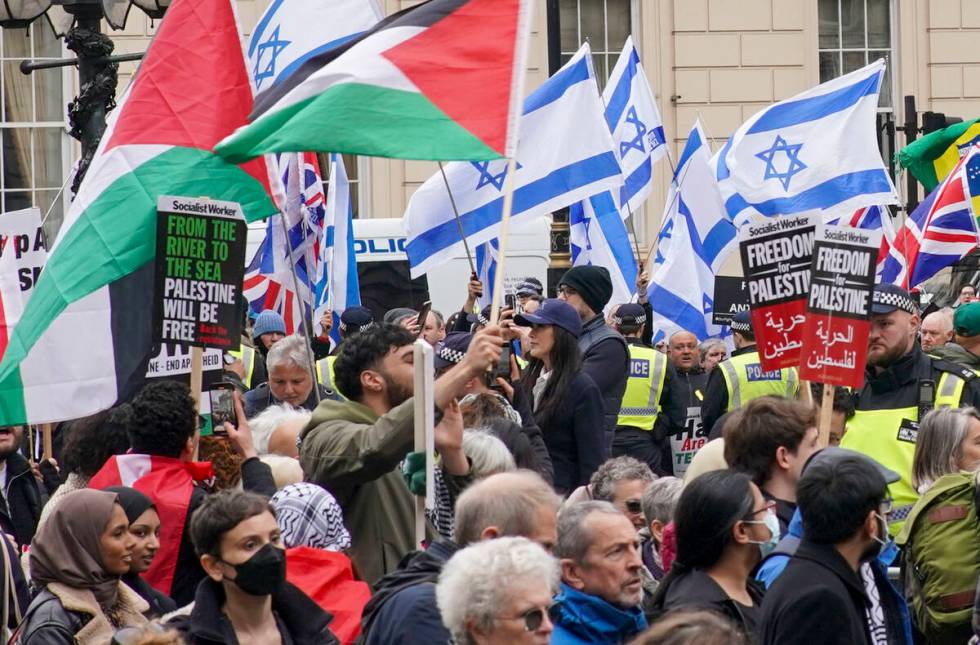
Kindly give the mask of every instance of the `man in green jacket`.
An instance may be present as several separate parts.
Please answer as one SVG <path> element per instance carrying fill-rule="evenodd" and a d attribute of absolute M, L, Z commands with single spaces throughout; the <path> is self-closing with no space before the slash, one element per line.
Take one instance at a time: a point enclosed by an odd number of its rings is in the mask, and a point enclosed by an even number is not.
<path fill-rule="evenodd" d="M 317 407 L 309 424 L 300 434 L 300 461 L 307 479 L 329 490 L 342 506 L 346 524 L 352 536 L 351 557 L 360 576 L 371 585 L 396 567 L 404 555 L 420 546 L 414 543 L 414 505 L 398 466 L 414 445 L 414 385 L 413 346 L 415 335 L 398 326 L 385 324 L 368 329 L 343 344 L 335 364 L 335 385 L 349 401 L 324 400 Z M 435 446 L 440 455 L 442 468 L 450 475 L 465 476 L 469 465 L 462 451 L 462 420 L 454 401 L 471 378 L 483 374 L 499 360 L 503 340 L 496 325 L 476 333 L 462 361 L 439 378 L 434 385 L 434 404 L 445 413 L 435 432 Z"/>

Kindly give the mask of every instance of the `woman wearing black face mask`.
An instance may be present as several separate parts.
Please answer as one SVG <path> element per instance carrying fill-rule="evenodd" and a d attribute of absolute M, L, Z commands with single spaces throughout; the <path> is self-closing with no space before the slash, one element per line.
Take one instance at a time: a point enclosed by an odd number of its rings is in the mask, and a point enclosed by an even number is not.
<path fill-rule="evenodd" d="M 191 537 L 207 576 L 198 586 L 192 611 L 171 621 L 170 625 L 180 631 L 188 645 L 228 644 L 233 645 L 308 645 L 338 642 L 327 626 L 332 618 L 299 589 L 287 582 L 285 553 L 274 514 L 266 499 L 253 493 L 234 491 L 224 491 L 208 498 L 195 513 L 191 522 Z"/>

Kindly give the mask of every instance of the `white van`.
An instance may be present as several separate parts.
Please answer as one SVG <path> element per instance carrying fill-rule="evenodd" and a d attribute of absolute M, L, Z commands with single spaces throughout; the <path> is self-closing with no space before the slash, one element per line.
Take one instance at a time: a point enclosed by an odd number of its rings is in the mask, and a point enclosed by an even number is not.
<path fill-rule="evenodd" d="M 353 219 L 358 272 L 362 303 L 373 310 L 378 319 L 388 310 L 397 307 L 419 308 L 424 301 L 431 300 L 433 308 L 447 316 L 459 309 L 466 297 L 470 270 L 466 255 L 462 252 L 448 262 L 416 280 L 411 280 L 405 246 L 406 241 L 401 217 L 386 219 Z M 517 283 L 528 277 L 536 277 L 547 288 L 547 276 L 550 259 L 550 218 L 539 218 L 534 221 L 512 228 L 505 267 L 505 293 L 512 293 Z M 249 225 L 246 258 L 250 261 L 264 238 L 266 231 L 266 222 L 256 222 Z"/>

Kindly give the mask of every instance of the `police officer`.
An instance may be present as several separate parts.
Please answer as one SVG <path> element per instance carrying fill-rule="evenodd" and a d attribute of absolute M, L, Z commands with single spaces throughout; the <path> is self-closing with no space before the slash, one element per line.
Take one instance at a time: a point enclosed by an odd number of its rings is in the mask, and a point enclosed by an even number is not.
<path fill-rule="evenodd" d="M 740 311 L 734 317 L 731 327 L 736 348 L 729 359 L 722 362 L 710 373 L 702 407 L 702 420 L 705 428 L 710 433 L 715 423 L 724 413 L 740 407 L 757 397 L 768 395 L 796 396 L 799 386 L 798 371 L 794 367 L 764 372 L 762 368 L 748 311 Z"/>
<path fill-rule="evenodd" d="M 339 327 L 340 336 L 342 341 L 366 329 L 372 327 L 375 323 L 372 311 L 366 307 L 360 306 L 353 306 L 347 308 L 341 313 Z M 342 396 L 334 385 L 334 366 L 336 357 L 340 350 L 340 343 L 329 356 L 316 361 L 316 369 L 319 382 L 327 388 L 336 392 L 338 396 Z"/>
<path fill-rule="evenodd" d="M 654 472 L 669 473 L 670 469 L 666 461 L 662 435 L 655 436 L 654 427 L 661 410 L 661 400 L 668 368 L 667 356 L 643 343 L 641 339 L 647 318 L 642 305 L 633 303 L 621 304 L 610 318 L 611 325 L 626 339 L 630 360 L 630 369 L 626 387 L 619 413 L 612 448 L 612 456 L 629 455 L 649 465 Z"/>
<path fill-rule="evenodd" d="M 854 394 L 855 414 L 848 422 L 848 430 L 841 442 L 841 446 L 866 454 L 899 474 L 901 479 L 889 487 L 893 505 L 889 518 L 891 532 L 897 532 L 918 496 L 911 483 L 911 470 L 919 419 L 932 408 L 946 406 L 977 406 L 980 402 L 980 380 L 973 371 L 963 366 L 928 356 L 915 343 L 919 322 L 918 310 L 909 292 L 897 286 L 885 284 L 876 286 L 873 296 L 871 328 L 868 344 L 864 387 Z"/>

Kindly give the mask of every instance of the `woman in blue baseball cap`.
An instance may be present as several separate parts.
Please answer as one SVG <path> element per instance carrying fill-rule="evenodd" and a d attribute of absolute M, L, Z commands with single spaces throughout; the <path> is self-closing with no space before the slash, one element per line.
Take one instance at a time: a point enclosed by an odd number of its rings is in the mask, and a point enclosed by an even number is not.
<path fill-rule="evenodd" d="M 608 456 L 603 427 L 603 403 L 600 391 L 592 379 L 581 370 L 581 353 L 578 346 L 581 324 L 580 316 L 571 305 L 556 299 L 548 299 L 533 313 L 517 315 L 514 320 L 517 325 L 531 327 L 528 339 L 529 363 L 521 379 L 521 385 L 533 393 L 535 420 L 541 429 L 554 465 L 554 486 L 559 493 L 566 494 L 581 485 L 587 484 L 592 474 Z"/>

